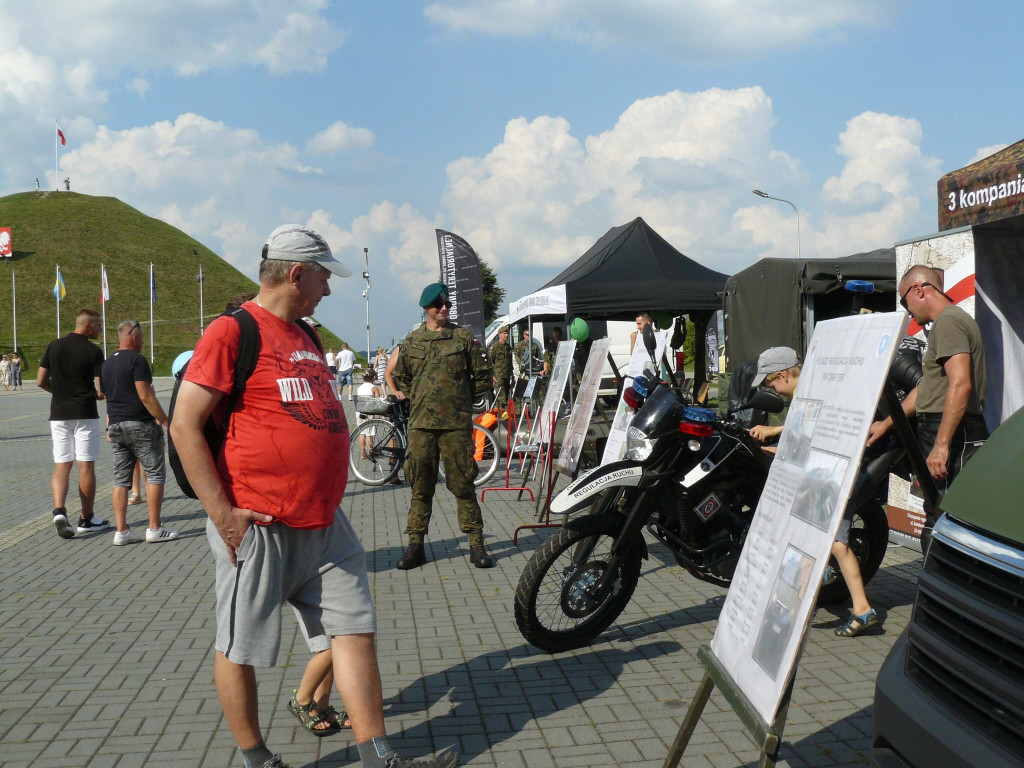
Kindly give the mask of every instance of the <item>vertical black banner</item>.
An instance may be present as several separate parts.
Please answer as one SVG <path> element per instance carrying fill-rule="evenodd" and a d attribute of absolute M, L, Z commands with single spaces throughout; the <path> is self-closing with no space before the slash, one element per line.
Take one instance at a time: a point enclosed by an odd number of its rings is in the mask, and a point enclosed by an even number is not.
<path fill-rule="evenodd" d="M 482 287 L 478 256 L 470 245 L 459 236 L 437 228 L 436 233 L 440 264 L 441 280 L 447 287 L 452 305 L 448 316 L 451 321 L 471 331 L 482 345 L 484 341 L 484 317 Z"/>

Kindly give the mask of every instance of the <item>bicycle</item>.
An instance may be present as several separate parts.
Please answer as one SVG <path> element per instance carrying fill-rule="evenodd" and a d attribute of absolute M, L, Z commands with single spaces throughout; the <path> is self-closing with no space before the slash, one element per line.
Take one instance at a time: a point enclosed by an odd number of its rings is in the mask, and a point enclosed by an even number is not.
<path fill-rule="evenodd" d="M 379 486 L 392 481 L 403 467 L 408 446 L 408 422 L 407 401 L 400 401 L 392 395 L 384 399 L 376 398 L 356 398 L 356 412 L 371 416 L 353 430 L 350 437 L 350 469 L 359 481 L 368 486 Z M 496 439 L 490 431 L 474 422 L 473 435 L 478 472 L 474 484 L 477 488 L 486 484 L 496 472 L 500 459 L 500 450 Z M 445 480 L 443 464 L 438 465 L 438 480 Z"/>

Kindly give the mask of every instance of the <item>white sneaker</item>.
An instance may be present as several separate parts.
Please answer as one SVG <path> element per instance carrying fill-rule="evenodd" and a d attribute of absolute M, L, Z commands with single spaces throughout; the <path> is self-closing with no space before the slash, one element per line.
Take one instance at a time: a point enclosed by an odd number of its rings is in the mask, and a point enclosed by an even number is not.
<path fill-rule="evenodd" d="M 58 534 L 62 538 L 69 539 L 75 537 L 75 532 L 69 524 L 68 519 L 65 513 L 55 509 L 53 517 L 53 521 Z"/>
<path fill-rule="evenodd" d="M 94 515 L 91 519 L 87 521 L 80 519 L 76 529 L 77 534 L 86 534 L 106 530 L 109 526 L 108 522 Z"/>
<path fill-rule="evenodd" d="M 161 527 L 155 530 L 153 529 L 147 529 L 146 534 L 146 539 L 147 543 L 153 543 L 169 541 L 176 539 L 179 535 L 178 532 L 172 531 L 161 526 Z"/>
<path fill-rule="evenodd" d="M 124 531 L 116 531 L 114 537 L 114 546 L 120 546 L 133 543 L 140 543 L 144 539 L 129 529 Z"/>

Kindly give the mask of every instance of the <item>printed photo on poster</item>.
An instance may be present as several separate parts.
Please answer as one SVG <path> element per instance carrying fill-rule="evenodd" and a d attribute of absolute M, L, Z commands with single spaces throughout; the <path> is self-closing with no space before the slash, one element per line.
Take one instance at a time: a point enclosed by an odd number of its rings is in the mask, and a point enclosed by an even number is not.
<path fill-rule="evenodd" d="M 806 522 L 823 531 L 829 530 L 838 505 L 842 482 L 849 465 L 849 458 L 820 451 L 810 451 L 799 490 L 795 495 L 790 514 Z"/>
<path fill-rule="evenodd" d="M 809 585 L 815 558 L 789 544 L 785 552 L 752 653 L 753 658 L 773 680 L 777 679 L 787 646 L 799 619 L 798 610 Z"/>
<path fill-rule="evenodd" d="M 821 410 L 822 400 L 795 399 L 790 406 L 785 428 L 780 438 L 776 454 L 778 460 L 803 466 L 808 457 L 813 439 L 813 434 Z"/>

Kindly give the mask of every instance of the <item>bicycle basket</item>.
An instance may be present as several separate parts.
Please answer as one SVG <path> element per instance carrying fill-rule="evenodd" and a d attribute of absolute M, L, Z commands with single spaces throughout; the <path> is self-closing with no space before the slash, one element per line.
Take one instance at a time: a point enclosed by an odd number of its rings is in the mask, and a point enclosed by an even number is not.
<path fill-rule="evenodd" d="M 390 415 L 392 408 L 391 404 L 385 399 L 373 397 L 355 396 L 355 409 L 357 413 L 369 415 Z"/>

